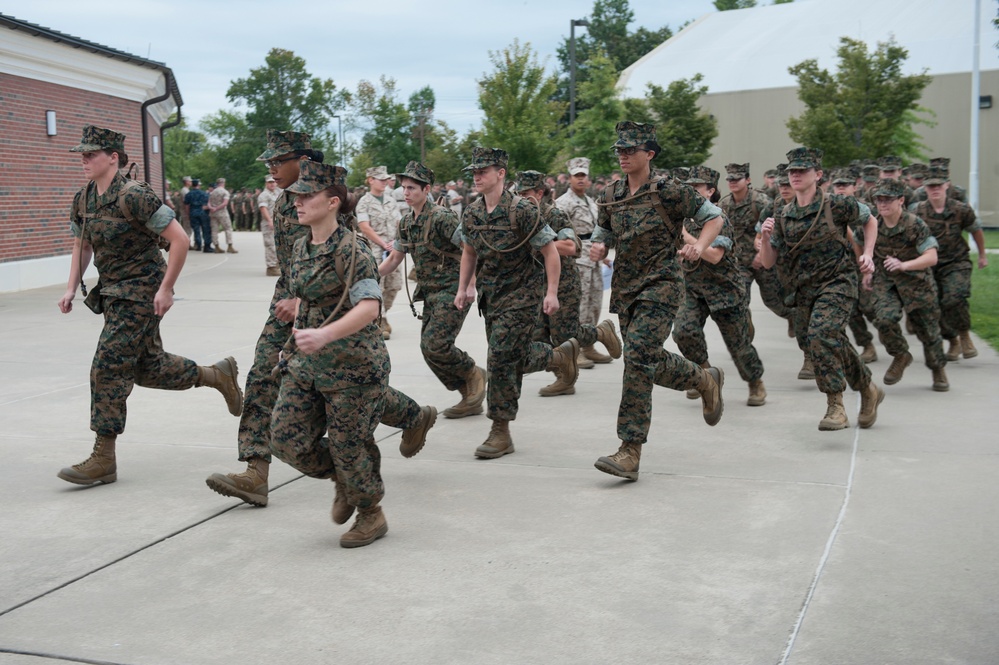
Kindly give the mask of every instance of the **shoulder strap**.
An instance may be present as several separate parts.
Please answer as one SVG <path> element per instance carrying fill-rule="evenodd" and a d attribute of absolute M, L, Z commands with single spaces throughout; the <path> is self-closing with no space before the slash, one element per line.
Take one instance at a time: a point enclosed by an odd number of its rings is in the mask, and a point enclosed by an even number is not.
<path fill-rule="evenodd" d="M 684 243 L 682 233 L 682 228 L 678 229 L 667 213 L 658 194 L 660 181 L 656 180 L 651 183 L 649 191 L 652 198 L 652 204 L 657 213 L 670 230 L 675 235 L 675 244 L 677 249 L 681 249 Z"/>
<path fill-rule="evenodd" d="M 118 196 L 117 203 L 123 219 L 129 223 L 136 230 L 154 239 L 160 249 L 169 249 L 169 242 L 159 234 L 149 228 L 132 214 L 126 203 L 125 197 L 131 192 L 140 189 L 146 185 L 144 183 L 131 179 L 127 179 L 125 184 L 121 189 Z"/>

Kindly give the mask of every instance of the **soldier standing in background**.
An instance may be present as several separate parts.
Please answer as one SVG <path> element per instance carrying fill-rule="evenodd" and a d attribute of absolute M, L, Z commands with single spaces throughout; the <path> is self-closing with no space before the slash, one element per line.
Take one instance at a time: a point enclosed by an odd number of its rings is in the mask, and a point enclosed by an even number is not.
<path fill-rule="evenodd" d="M 189 238 L 189 248 L 200 251 L 202 246 L 195 244 L 195 233 L 192 226 L 190 212 L 187 205 L 185 203 L 186 197 L 190 190 L 192 183 L 192 179 L 189 175 L 182 178 L 183 186 L 180 191 L 180 199 L 181 203 L 178 214 L 180 215 L 182 226 L 188 234 Z"/>
<path fill-rule="evenodd" d="M 257 197 L 261 219 L 260 227 L 262 234 L 264 247 L 266 270 L 266 276 L 281 276 L 275 243 L 274 215 L 276 204 L 283 190 L 279 189 L 274 178 L 269 173 L 265 178 L 265 190 Z M 253 200 L 248 195 L 246 199 Z"/>
<path fill-rule="evenodd" d="M 230 195 L 225 186 L 225 178 L 219 178 L 214 189 L 209 196 L 209 208 L 211 228 L 211 241 L 215 253 L 223 253 L 218 241 L 220 228 L 225 232 L 227 244 L 227 253 L 238 253 L 233 246 L 232 239 L 232 226 L 228 209 Z"/>
<path fill-rule="evenodd" d="M 366 169 L 366 176 L 369 192 L 360 198 L 357 205 L 356 214 L 359 224 L 359 229 L 370 242 L 372 252 L 377 264 L 381 262 L 386 253 L 390 252 L 398 233 L 398 227 L 401 216 L 395 201 L 394 193 L 385 191 L 388 185 L 395 178 L 389 174 L 385 165 Z M 385 339 L 389 339 L 392 330 L 386 316 L 402 286 L 402 274 L 400 269 L 381 277 L 382 301 L 382 313 L 380 321 L 380 328 Z"/>

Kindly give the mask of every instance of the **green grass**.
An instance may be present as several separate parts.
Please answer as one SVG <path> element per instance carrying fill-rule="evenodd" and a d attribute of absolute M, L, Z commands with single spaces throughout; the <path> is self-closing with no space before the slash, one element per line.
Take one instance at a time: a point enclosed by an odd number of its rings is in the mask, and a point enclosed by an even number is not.
<path fill-rule="evenodd" d="M 999 229 L 985 229 L 983 232 L 985 239 L 986 249 L 999 249 Z M 971 247 L 975 248 L 973 240 L 969 242 Z"/>
<path fill-rule="evenodd" d="M 970 302 L 972 329 L 990 345 L 995 349 L 999 351 L 999 255 L 989 254 L 990 263 L 985 269 L 979 270 L 976 264 L 973 269 L 972 278 L 972 295 Z M 986 232 L 986 241 L 988 247 L 996 246 L 989 242 L 999 243 L 999 231 Z"/>

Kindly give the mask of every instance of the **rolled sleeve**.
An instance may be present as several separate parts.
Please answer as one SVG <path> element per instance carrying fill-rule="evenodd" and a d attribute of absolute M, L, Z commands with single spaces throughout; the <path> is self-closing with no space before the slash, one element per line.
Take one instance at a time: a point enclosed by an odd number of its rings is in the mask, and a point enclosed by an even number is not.
<path fill-rule="evenodd" d="M 721 209 L 708 201 L 705 201 L 696 212 L 693 218 L 694 221 L 700 224 L 710 219 L 720 216 L 722 213 Z"/>
<path fill-rule="evenodd" d="M 591 243 L 603 243 L 608 247 L 612 247 L 615 239 L 614 236 L 613 231 L 600 226 L 596 226 L 592 234 L 591 239 Z"/>
<path fill-rule="evenodd" d="M 710 247 L 719 248 L 723 249 L 727 251 L 732 249 L 733 245 L 732 239 L 727 236 L 719 235 L 715 239 L 711 244 Z"/>
<path fill-rule="evenodd" d="M 398 251 L 404 253 L 408 253 L 407 248 L 403 245 L 399 239 L 397 239 L 393 242 L 392 247 L 393 251 Z"/>
<path fill-rule="evenodd" d="M 458 225 L 455 229 L 451 236 L 450 241 L 453 245 L 460 249 L 464 241 L 464 237 L 461 225 Z"/>
<path fill-rule="evenodd" d="M 377 280 L 369 278 L 359 280 L 352 285 L 349 291 L 349 296 L 353 307 L 363 300 L 368 299 L 382 300 L 382 293 Z"/>
<path fill-rule="evenodd" d="M 175 212 L 166 205 L 161 205 L 149 218 L 146 223 L 146 227 L 158 234 L 162 233 L 166 228 L 176 217 Z"/>
<path fill-rule="evenodd" d="M 531 238 L 530 243 L 532 247 L 539 250 L 544 246 L 556 239 L 556 235 L 549 225 L 545 224 Z"/>
<path fill-rule="evenodd" d="M 927 238 L 917 246 L 917 250 L 920 254 L 924 254 L 926 252 L 931 249 L 939 249 L 939 244 L 935 236 L 930 236 Z"/>
<path fill-rule="evenodd" d="M 560 230 L 557 234 L 557 240 L 565 240 L 567 239 L 576 240 L 577 237 L 573 229 L 569 227 L 567 227 Z"/>

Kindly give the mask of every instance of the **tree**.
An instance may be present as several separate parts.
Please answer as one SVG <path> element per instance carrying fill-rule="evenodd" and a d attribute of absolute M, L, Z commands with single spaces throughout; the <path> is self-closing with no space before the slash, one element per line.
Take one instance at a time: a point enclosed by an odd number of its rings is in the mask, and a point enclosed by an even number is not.
<path fill-rule="evenodd" d="M 410 160 L 419 159 L 419 145 L 414 142 L 413 117 L 407 106 L 399 102 L 395 79 L 382 76 L 377 85 L 365 80 L 359 82 L 351 109 L 355 112 L 350 124 L 363 131 L 359 152 L 351 162 L 349 182 L 364 182 L 363 170 L 371 166 L 384 165 L 392 172 L 401 172 Z"/>
<path fill-rule="evenodd" d="M 663 151 L 655 160 L 655 167 L 670 168 L 703 164 L 710 156 L 710 147 L 718 134 L 717 121 L 698 106 L 698 99 L 707 92 L 707 87 L 699 84 L 704 79 L 700 73 L 691 78 L 673 81 L 665 89 L 655 84 L 649 84 L 645 99 L 632 99 L 624 101 L 627 118 L 637 122 L 650 122 L 656 125 L 657 140 Z"/>
<path fill-rule="evenodd" d="M 522 45 L 515 39 L 513 44 L 499 52 L 490 51 L 489 55 L 495 69 L 478 80 L 479 92 L 479 105 L 485 115 L 483 126 L 483 139 L 489 145 L 505 149 L 510 154 L 510 169 L 548 171 L 553 164 L 558 153 L 562 136 L 559 124 L 566 107 L 564 103 L 552 99 L 558 87 L 557 76 L 547 73 L 528 43 Z"/>
<path fill-rule="evenodd" d="M 798 79 L 799 97 L 807 108 L 802 115 L 787 121 L 790 137 L 797 143 L 823 149 L 826 163 L 833 165 L 844 165 L 855 159 L 875 158 L 886 155 L 898 155 L 905 159 L 925 159 L 925 153 L 913 125 L 932 123 L 919 117 L 918 101 L 931 79 L 926 73 L 904 76 L 901 68 L 908 55 L 907 50 L 893 41 L 882 43 L 871 54 L 863 42 L 843 36 L 837 51 L 838 69 L 834 74 L 819 68 L 815 60 L 807 60 L 788 69 Z"/>
<path fill-rule="evenodd" d="M 590 170 L 595 174 L 608 174 L 618 166 L 610 148 L 615 135 L 614 130 L 616 123 L 624 118 L 624 104 L 619 100 L 617 86 L 618 74 L 613 64 L 606 55 L 598 54 L 587 62 L 591 78 L 579 86 L 579 99 L 587 106 L 577 117 L 570 142 L 574 150 L 574 154 L 588 157 L 591 161 Z"/>
<path fill-rule="evenodd" d="M 740 9 L 751 8 L 756 6 L 756 0 L 713 0 L 713 4 L 718 11 L 724 11 Z"/>

